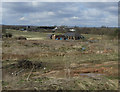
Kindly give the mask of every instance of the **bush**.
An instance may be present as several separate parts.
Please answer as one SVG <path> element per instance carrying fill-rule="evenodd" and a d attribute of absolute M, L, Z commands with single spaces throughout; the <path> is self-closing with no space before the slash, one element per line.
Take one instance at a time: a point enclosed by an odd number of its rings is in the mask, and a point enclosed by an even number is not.
<path fill-rule="evenodd" d="M 10 38 L 13 36 L 11 33 L 6 33 L 2 35 L 3 37 Z"/>
<path fill-rule="evenodd" d="M 38 69 L 43 67 L 43 65 L 41 61 L 39 62 L 34 62 L 34 63 L 31 61 L 25 59 L 21 60 L 18 60 L 17 67 L 19 68 L 28 69 L 33 68 L 33 65 L 35 69 Z"/>
<path fill-rule="evenodd" d="M 110 37 L 113 38 L 118 38 L 120 34 L 120 29 L 116 28 L 118 29 L 114 30 L 114 32 L 110 34 Z"/>
<path fill-rule="evenodd" d="M 27 40 L 27 38 L 22 36 L 18 37 L 15 39 L 20 40 Z"/>
<path fill-rule="evenodd" d="M 26 68 L 24 69 L 28 68 L 32 68 L 33 67 L 33 63 L 31 61 L 27 60 L 19 60 L 18 63 L 18 68 Z"/>

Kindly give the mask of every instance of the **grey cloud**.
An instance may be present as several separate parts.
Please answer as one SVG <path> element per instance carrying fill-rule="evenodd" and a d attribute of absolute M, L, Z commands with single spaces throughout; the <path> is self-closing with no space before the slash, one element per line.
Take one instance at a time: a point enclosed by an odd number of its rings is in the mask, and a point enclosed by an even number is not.
<path fill-rule="evenodd" d="M 106 11 L 112 14 L 113 14 L 117 15 L 118 7 L 118 3 L 114 2 L 91 2 L 89 3 L 84 3 L 85 7 L 94 8 L 99 10 L 97 11 L 101 10 L 102 11 Z"/>
<path fill-rule="evenodd" d="M 118 18 L 117 11 L 117 3 L 97 3 L 84 3 L 82 2 L 78 3 L 59 2 L 61 3 L 53 2 L 45 2 L 47 3 L 41 2 L 42 3 L 38 2 L 39 3 L 33 2 L 25 2 L 17 3 L 19 2 L 14 2 L 12 3 L 3 3 L 3 23 L 8 24 L 25 24 L 30 25 L 28 24 L 37 25 L 68 25 L 75 26 L 73 25 L 84 26 L 88 26 L 89 24 L 93 26 L 100 26 L 104 24 L 105 25 L 112 26 L 117 26 L 117 16 Z M 114 19 L 112 22 L 110 18 Z"/>

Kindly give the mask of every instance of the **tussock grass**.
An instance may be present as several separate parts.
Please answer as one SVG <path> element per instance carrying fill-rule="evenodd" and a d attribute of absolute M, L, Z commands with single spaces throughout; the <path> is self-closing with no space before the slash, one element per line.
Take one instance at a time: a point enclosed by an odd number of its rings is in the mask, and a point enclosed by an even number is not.
<path fill-rule="evenodd" d="M 41 73 L 36 76 L 40 76 L 41 80 L 36 80 L 37 82 L 31 78 L 30 77 L 30 81 L 26 82 L 26 79 L 25 81 L 27 74 L 25 77 L 24 75 L 29 73 L 29 70 L 24 71 L 26 72 L 21 73 L 21 76 L 17 77 L 8 74 L 15 70 L 13 66 L 12 70 L 7 68 L 4 75 L 2 76 L 6 76 L 4 79 L 4 87 L 6 87 L 9 89 L 15 89 L 13 88 L 19 89 L 23 88 L 24 89 L 52 89 L 62 89 L 83 90 L 87 90 L 85 89 L 92 90 L 111 90 L 116 89 L 118 88 L 117 83 L 117 78 L 119 78 L 115 76 L 113 72 L 118 73 L 114 70 L 117 69 L 117 64 L 109 65 L 104 65 L 105 61 L 107 63 L 112 61 L 117 62 L 118 60 L 118 40 L 116 39 L 110 39 L 106 36 L 96 35 L 87 34 L 83 34 L 86 38 L 85 42 L 81 40 L 77 41 L 63 41 L 49 40 L 47 37 L 48 33 L 49 35 L 51 33 L 30 32 L 24 32 L 13 30 L 6 30 L 11 32 L 12 33 L 14 37 L 12 38 L 3 39 L 3 45 L 2 43 L 3 49 L 2 56 L 3 62 L 2 60 L 3 66 L 8 66 L 15 63 L 19 60 L 25 59 L 34 62 L 41 62 L 41 61 L 45 63 L 45 67 L 43 69 L 33 72 L 37 72 Z M 83 77 L 77 76 L 79 77 L 73 77 L 69 80 L 65 78 L 60 79 L 53 76 L 53 78 L 47 77 L 47 79 L 42 80 L 40 74 L 43 73 L 57 70 L 60 71 L 71 67 L 69 66 L 73 64 L 73 62 L 75 66 L 74 69 L 82 69 L 86 67 L 82 65 L 88 64 L 89 65 L 85 68 L 93 67 L 95 68 L 97 64 L 104 64 L 98 67 L 104 67 L 109 69 L 111 66 L 113 70 L 112 72 L 112 78 L 104 77 L 100 80 L 99 80 L 92 78 L 87 77 Z M 13 38 L 18 36 L 23 36 L 27 37 L 27 40 L 17 40 Z M 90 42 L 89 39 L 98 40 L 96 41 Z M 12 82 L 12 78 L 17 81 Z M 53 81 L 55 81 L 56 85 L 55 86 Z M 7 77 L 11 77 L 8 80 Z M 34 78 L 34 75 L 30 75 L 33 76 Z M 64 65 L 68 64 L 67 65 L 67 66 Z"/>

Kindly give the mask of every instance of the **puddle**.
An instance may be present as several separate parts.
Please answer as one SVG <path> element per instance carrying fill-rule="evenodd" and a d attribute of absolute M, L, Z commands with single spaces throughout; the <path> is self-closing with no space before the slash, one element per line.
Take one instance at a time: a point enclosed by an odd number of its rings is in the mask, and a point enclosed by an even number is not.
<path fill-rule="evenodd" d="M 105 74 L 92 73 L 82 73 L 79 75 L 83 76 L 94 77 L 100 76 Z"/>

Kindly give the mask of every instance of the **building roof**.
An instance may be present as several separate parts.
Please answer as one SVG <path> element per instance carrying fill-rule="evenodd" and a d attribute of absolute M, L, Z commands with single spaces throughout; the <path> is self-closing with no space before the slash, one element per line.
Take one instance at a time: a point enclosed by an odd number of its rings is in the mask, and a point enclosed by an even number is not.
<path fill-rule="evenodd" d="M 72 30 L 72 32 L 77 30 L 73 29 L 70 29 L 71 32 Z"/>
<path fill-rule="evenodd" d="M 80 34 L 73 32 L 75 33 L 71 32 L 68 32 L 63 35 L 68 36 L 72 36 L 76 37 L 81 36 Z"/>
<path fill-rule="evenodd" d="M 65 37 L 65 35 L 56 35 L 56 37 Z"/>

